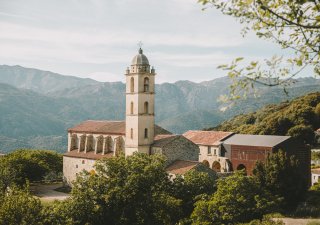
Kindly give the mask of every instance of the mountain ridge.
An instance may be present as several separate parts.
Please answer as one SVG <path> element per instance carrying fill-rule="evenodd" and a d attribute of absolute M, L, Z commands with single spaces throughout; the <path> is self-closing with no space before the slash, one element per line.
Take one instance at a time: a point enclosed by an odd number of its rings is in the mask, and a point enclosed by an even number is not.
<path fill-rule="evenodd" d="M 5 151 L 10 151 L 17 147 L 50 148 L 62 152 L 66 147 L 67 128 L 88 119 L 107 120 L 123 120 L 125 116 L 125 84 L 121 82 L 101 82 L 80 78 L 61 75 L 56 76 L 52 72 L 37 70 L 32 73 L 33 69 L 21 67 L 0 66 L 0 83 L 11 83 L 9 84 L 0 84 L 0 150 Z M 231 83 L 227 76 L 209 81 L 197 83 L 189 81 L 178 81 L 174 83 L 168 83 L 156 84 L 155 108 L 156 114 L 156 123 L 175 133 L 182 133 L 188 130 L 201 129 L 215 126 L 227 119 L 239 114 L 256 110 L 267 104 L 277 103 L 312 92 L 320 91 L 320 80 L 312 78 L 299 78 L 297 83 L 288 88 L 290 96 L 286 96 L 280 88 L 261 88 L 261 98 L 257 99 L 253 98 L 238 101 L 235 105 L 230 106 L 218 100 L 220 95 L 227 94 Z M 226 108 L 225 112 L 220 110 Z"/>

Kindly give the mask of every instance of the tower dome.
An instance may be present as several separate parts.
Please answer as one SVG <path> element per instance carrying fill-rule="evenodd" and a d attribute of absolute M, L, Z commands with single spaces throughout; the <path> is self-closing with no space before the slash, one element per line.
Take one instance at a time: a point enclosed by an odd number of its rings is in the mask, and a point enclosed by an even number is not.
<path fill-rule="evenodd" d="M 131 66 L 132 65 L 149 65 L 149 62 L 147 58 L 143 53 L 143 51 L 140 47 L 139 52 L 140 53 L 136 55 L 132 60 Z"/>

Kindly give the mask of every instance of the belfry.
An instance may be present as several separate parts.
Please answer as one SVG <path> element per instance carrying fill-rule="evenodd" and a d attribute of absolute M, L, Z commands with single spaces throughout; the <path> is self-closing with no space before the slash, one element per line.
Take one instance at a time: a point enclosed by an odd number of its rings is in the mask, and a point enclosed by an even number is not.
<path fill-rule="evenodd" d="M 150 67 L 147 57 L 143 54 L 143 50 L 140 48 L 138 53 L 132 60 L 130 68 L 128 67 L 126 71 L 126 135 L 125 154 L 130 156 L 134 152 L 140 152 L 150 154 L 150 147 L 153 143 L 155 134 L 154 135 L 155 123 L 154 105 L 155 85 L 155 70 Z"/>

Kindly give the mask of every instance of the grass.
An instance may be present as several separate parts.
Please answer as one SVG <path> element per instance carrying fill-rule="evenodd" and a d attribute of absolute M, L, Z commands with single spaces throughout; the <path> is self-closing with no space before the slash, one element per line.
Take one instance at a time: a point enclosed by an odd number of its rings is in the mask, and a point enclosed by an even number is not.
<path fill-rule="evenodd" d="M 320 221 L 312 221 L 307 224 L 308 225 L 320 225 Z"/>

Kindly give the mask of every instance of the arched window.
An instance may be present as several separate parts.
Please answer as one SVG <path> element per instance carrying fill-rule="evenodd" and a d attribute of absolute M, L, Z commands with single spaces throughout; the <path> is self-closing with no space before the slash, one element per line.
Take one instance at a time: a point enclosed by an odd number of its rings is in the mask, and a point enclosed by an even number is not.
<path fill-rule="evenodd" d="M 98 138 L 97 136 L 96 143 L 95 152 L 96 154 L 101 153 L 102 153 L 103 149 L 103 137 L 101 134 Z"/>
<path fill-rule="evenodd" d="M 104 154 L 113 151 L 113 141 L 111 137 L 112 136 L 107 136 L 105 139 Z"/>
<path fill-rule="evenodd" d="M 134 79 L 135 78 L 131 77 L 130 84 L 130 92 L 133 93 L 134 91 Z"/>
<path fill-rule="evenodd" d="M 133 128 L 131 128 L 130 135 L 131 139 L 133 139 Z"/>
<path fill-rule="evenodd" d="M 145 128 L 144 137 L 147 138 L 148 138 L 148 130 L 149 129 Z"/>
<path fill-rule="evenodd" d="M 133 114 L 134 108 L 134 104 L 135 103 L 131 102 L 130 110 L 130 114 Z"/>
<path fill-rule="evenodd" d="M 75 149 L 77 149 L 78 142 L 78 138 L 76 134 L 72 134 L 71 139 L 71 143 L 69 151 L 71 151 Z"/>
<path fill-rule="evenodd" d="M 147 114 L 149 113 L 149 106 L 148 102 L 145 102 L 144 105 L 144 113 Z"/>
<path fill-rule="evenodd" d="M 210 167 L 210 165 L 208 161 L 207 160 L 203 160 L 203 162 L 202 162 L 205 166 Z"/>
<path fill-rule="evenodd" d="M 87 152 L 94 150 L 93 139 L 93 135 L 91 135 L 87 136 L 87 137 L 85 149 L 86 153 Z"/>
<path fill-rule="evenodd" d="M 149 92 L 149 78 L 147 77 L 145 78 L 144 79 L 144 92 Z"/>

